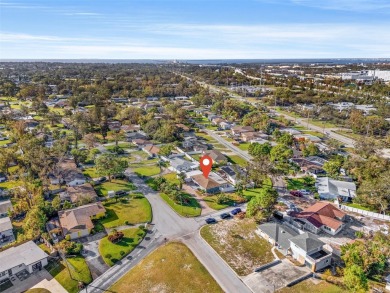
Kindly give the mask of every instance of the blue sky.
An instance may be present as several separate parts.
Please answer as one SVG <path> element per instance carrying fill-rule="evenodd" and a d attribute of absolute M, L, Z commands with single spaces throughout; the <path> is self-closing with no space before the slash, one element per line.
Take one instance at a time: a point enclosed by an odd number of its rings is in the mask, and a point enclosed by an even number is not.
<path fill-rule="evenodd" d="M 67 58 L 136 59 L 216 59 L 321 58 L 390 58 L 390 0 L 109 0 L 48 0 L 44 1 L 26 0 L 0 0 L 0 59 L 14 58 L 61 59 Z"/>

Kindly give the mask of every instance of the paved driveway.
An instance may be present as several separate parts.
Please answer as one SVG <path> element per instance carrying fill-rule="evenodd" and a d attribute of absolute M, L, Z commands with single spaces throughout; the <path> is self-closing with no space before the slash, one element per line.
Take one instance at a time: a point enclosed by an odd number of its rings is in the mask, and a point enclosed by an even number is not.
<path fill-rule="evenodd" d="M 285 287 L 288 283 L 311 272 L 307 267 L 298 267 L 291 264 L 288 260 L 284 259 L 281 263 L 267 269 L 261 272 L 257 273 L 253 273 L 247 276 L 243 279 L 244 283 L 255 293 L 263 293 L 274 292 L 279 289 Z"/>
<path fill-rule="evenodd" d="M 109 267 L 103 260 L 98 249 L 100 240 L 96 240 L 86 243 L 84 243 L 84 248 L 82 254 L 85 258 L 86 261 L 90 269 L 91 273 L 93 279 L 95 279 L 109 269 Z"/>

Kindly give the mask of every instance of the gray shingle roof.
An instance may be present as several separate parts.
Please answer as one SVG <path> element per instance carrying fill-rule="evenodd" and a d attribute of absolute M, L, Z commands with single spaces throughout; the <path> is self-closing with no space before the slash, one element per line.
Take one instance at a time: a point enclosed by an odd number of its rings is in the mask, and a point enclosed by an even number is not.
<path fill-rule="evenodd" d="M 311 233 L 306 232 L 306 233 L 301 234 L 294 237 L 290 239 L 290 241 L 305 251 L 308 252 L 318 248 L 322 248 L 322 247 L 325 243 L 321 241 L 318 237 Z"/>
<path fill-rule="evenodd" d="M 291 246 L 290 245 L 289 239 L 294 237 L 294 236 L 298 235 L 298 233 L 288 227 L 275 223 L 264 223 L 266 224 L 262 224 L 257 227 L 261 230 L 281 246 L 282 249 L 287 249 Z"/>

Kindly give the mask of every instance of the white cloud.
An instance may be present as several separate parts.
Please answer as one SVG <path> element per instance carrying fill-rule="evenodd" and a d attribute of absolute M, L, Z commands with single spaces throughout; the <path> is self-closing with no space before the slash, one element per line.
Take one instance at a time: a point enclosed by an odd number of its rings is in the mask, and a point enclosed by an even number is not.
<path fill-rule="evenodd" d="M 335 10 L 356 11 L 366 12 L 372 10 L 381 11 L 386 13 L 390 7 L 390 0 L 289 0 L 295 4 L 318 8 L 325 9 Z"/>

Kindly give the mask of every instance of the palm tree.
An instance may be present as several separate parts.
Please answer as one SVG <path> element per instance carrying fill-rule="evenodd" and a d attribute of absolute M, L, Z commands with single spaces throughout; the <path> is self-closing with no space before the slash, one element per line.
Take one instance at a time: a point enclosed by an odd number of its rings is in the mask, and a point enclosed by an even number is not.
<path fill-rule="evenodd" d="M 179 180 L 179 190 L 181 190 L 183 185 L 185 182 L 185 180 L 186 176 L 184 172 L 180 172 L 177 176 Z"/>

